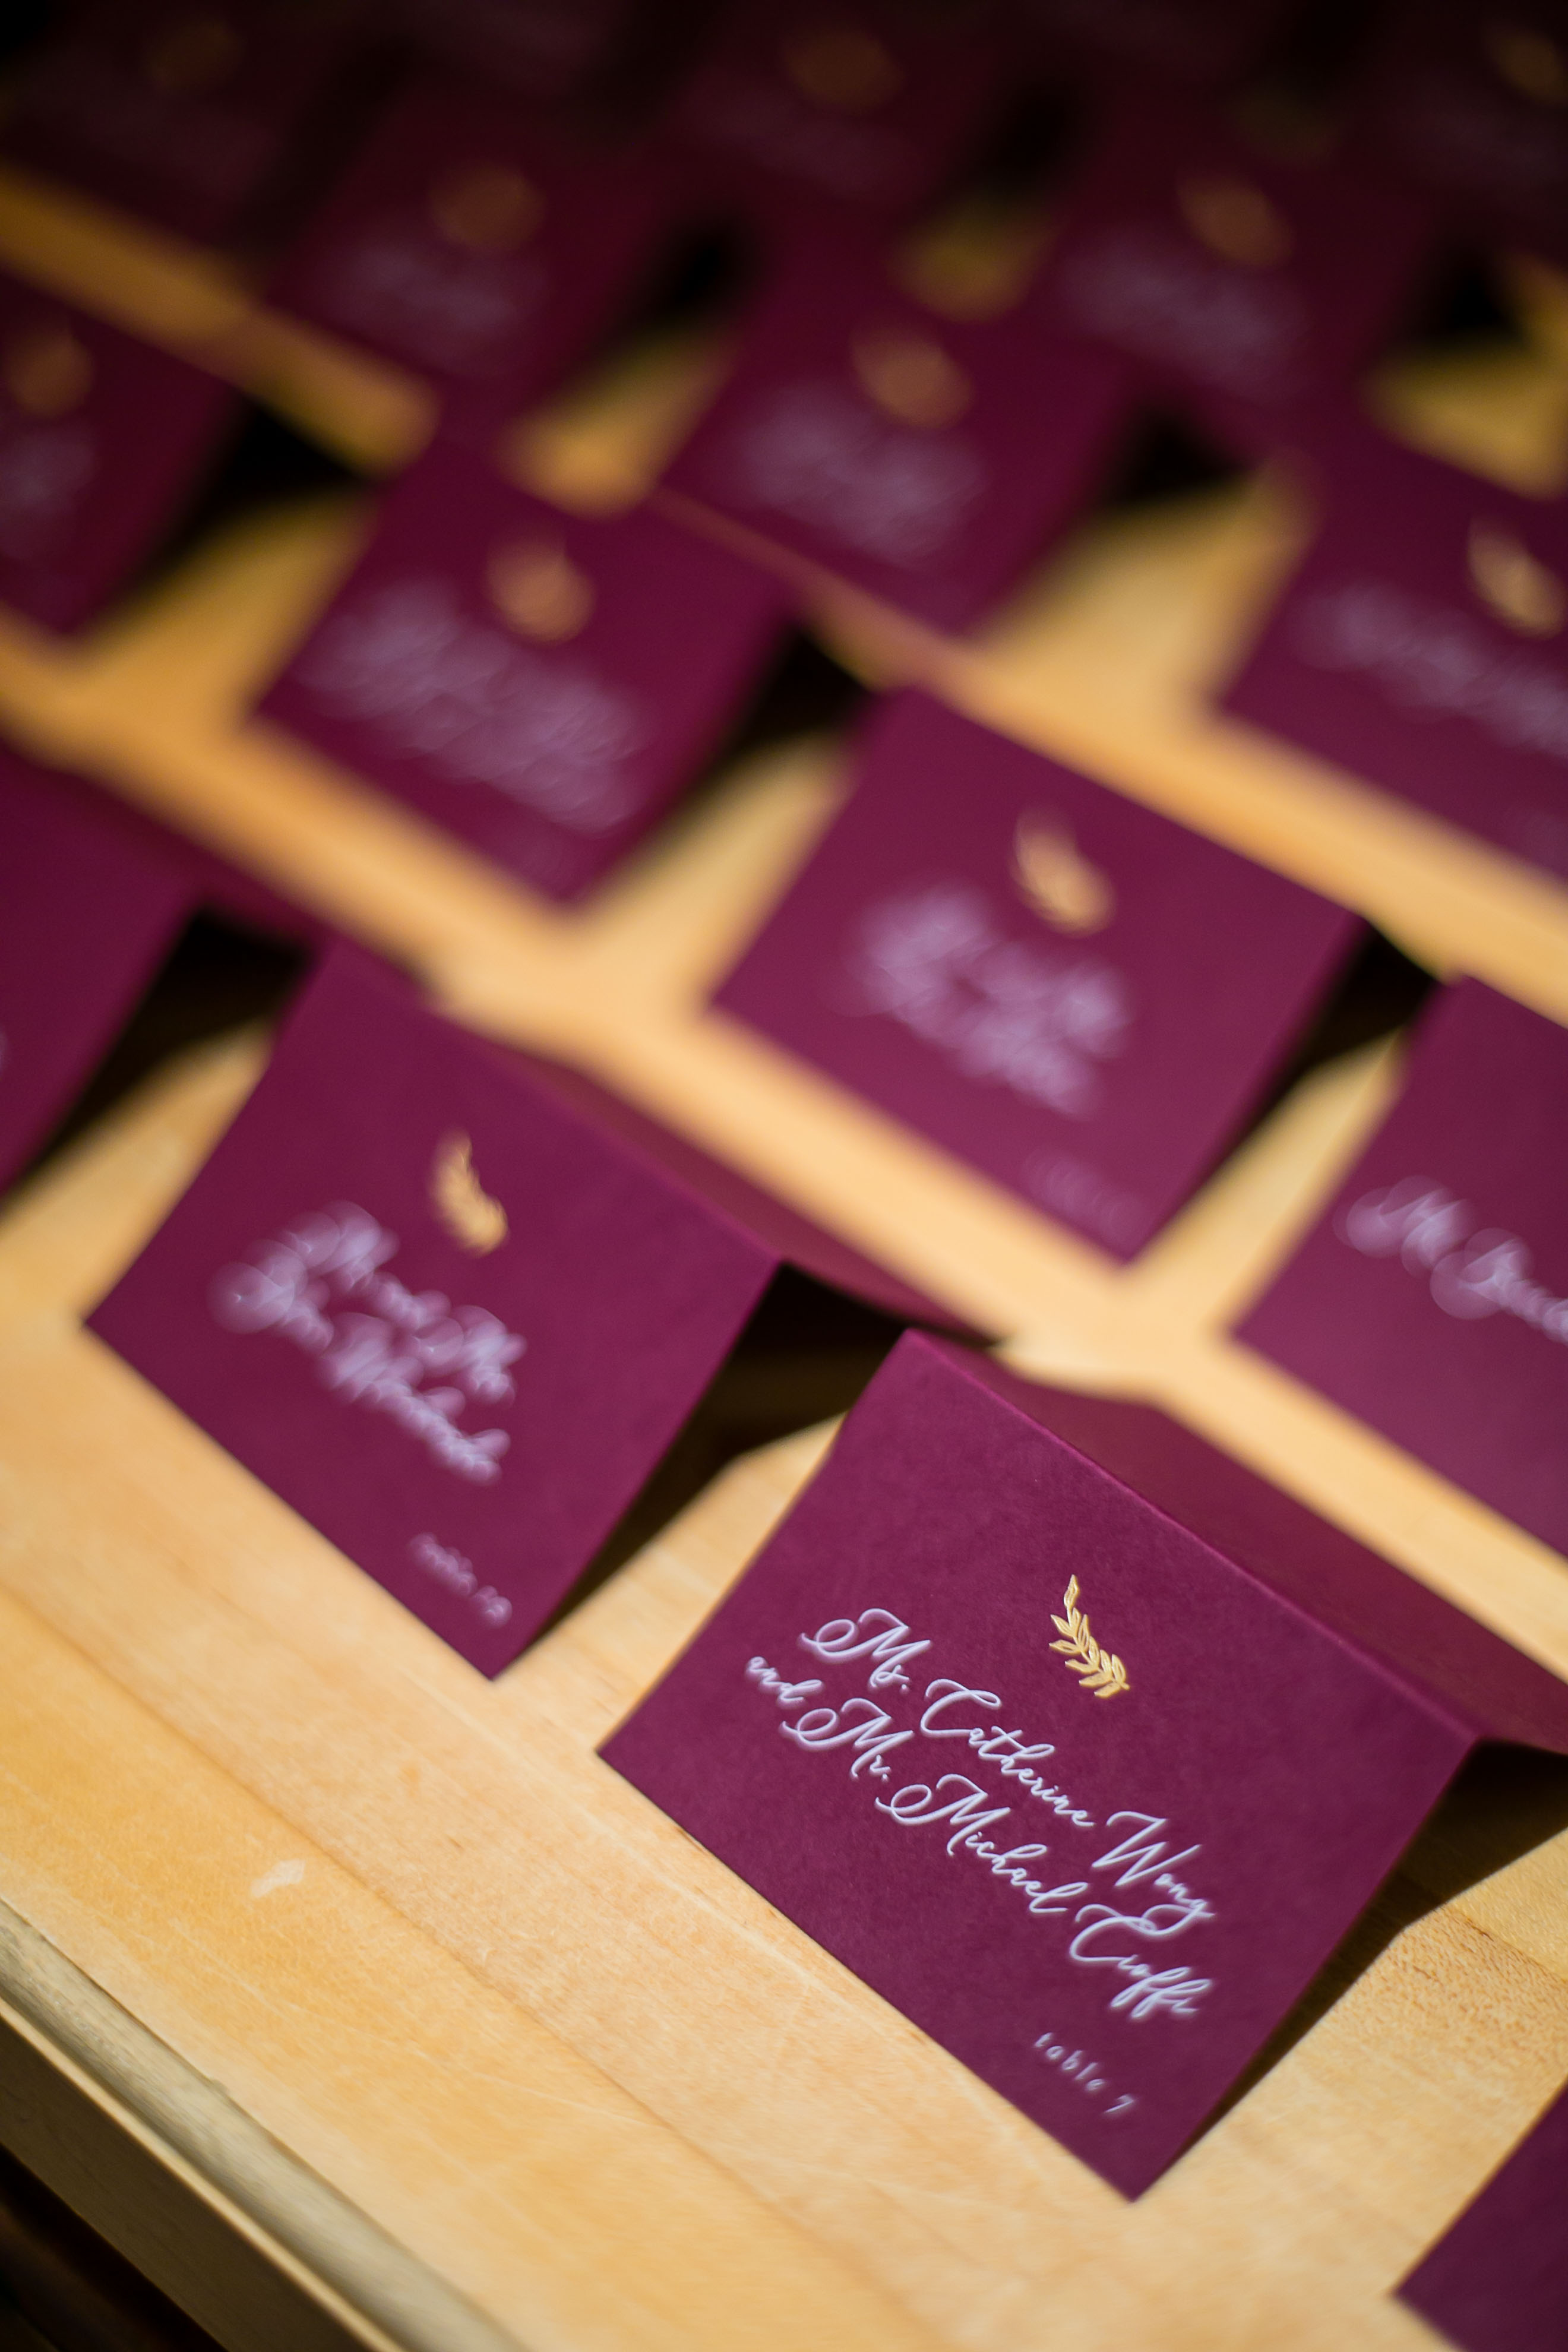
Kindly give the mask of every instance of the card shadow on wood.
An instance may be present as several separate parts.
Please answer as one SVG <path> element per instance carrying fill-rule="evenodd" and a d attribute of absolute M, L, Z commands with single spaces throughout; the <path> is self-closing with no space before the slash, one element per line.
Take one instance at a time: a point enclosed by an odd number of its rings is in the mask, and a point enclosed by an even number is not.
<path fill-rule="evenodd" d="M 1204 2137 L 1289 2054 L 1404 1931 L 1434 1911 L 1568 1829 L 1568 1759 L 1529 1748 L 1485 1741 L 1474 1750 L 1413 1840 L 1395 1869 L 1245 2072 L 1194 2138 Z"/>

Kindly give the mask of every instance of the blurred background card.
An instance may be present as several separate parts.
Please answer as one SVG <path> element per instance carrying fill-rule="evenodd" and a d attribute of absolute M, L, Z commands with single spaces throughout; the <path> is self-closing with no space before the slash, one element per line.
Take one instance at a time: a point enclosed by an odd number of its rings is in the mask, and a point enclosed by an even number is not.
<path fill-rule="evenodd" d="M 1568 2237 L 1562 2228 L 1564 2179 L 1568 2177 L 1568 2095 L 1558 2097 L 1528 2137 L 1399 2288 L 1399 2297 L 1462 2352 L 1556 2352 L 1568 2334 Z"/>
<path fill-rule="evenodd" d="M 945 320 L 901 290 L 879 248 L 849 235 L 821 236 L 798 247 L 749 322 L 733 373 L 667 475 L 668 487 L 729 515 L 876 596 L 943 629 L 964 629 L 994 605 L 1087 501 L 1133 404 L 1130 371 L 1113 357 L 1052 339 L 1016 312 L 977 323 Z"/>
<path fill-rule="evenodd" d="M 264 715 L 459 834 L 526 881 L 562 899 L 577 896 L 625 855 L 718 749 L 744 699 L 787 635 L 788 598 L 770 574 L 645 509 L 605 519 L 568 515 L 531 498 L 465 449 L 437 443 L 384 496 L 364 553 L 260 706 Z"/>
<path fill-rule="evenodd" d="M 0 599 L 51 630 L 72 631 L 92 619 L 147 556 L 203 476 L 226 427 L 238 421 L 239 399 L 228 385 L 173 355 L 0 273 Z"/>
<path fill-rule="evenodd" d="M 1058 331 L 1087 336 L 1127 355 L 1159 381 L 1273 410 L 1315 398 L 1350 379 L 1402 321 L 1430 273 L 1436 226 L 1426 204 L 1382 182 L 1252 144 L 1220 115 L 1153 91 L 1123 92 L 1075 186 L 1028 308 Z"/>
<path fill-rule="evenodd" d="M 1442 992 L 1423 1015 L 1397 1103 L 1311 1233 L 1239 1328 L 1242 1339 L 1561 1551 L 1568 1552 L 1568 1465 L 1563 1441 L 1568 1405 L 1568 1029 L 1469 980 Z"/>
<path fill-rule="evenodd" d="M 1200 1184 L 1290 1055 L 1361 935 L 1355 918 L 1159 814 L 912 693 L 884 706 L 859 742 L 851 801 L 717 1002 L 1121 1259 L 1133 1256 Z"/>
<path fill-rule="evenodd" d="M 1316 531 L 1222 701 L 1225 709 L 1534 863 L 1568 876 L 1568 501 L 1524 498 L 1385 437 L 1347 413 L 1316 418 L 1301 442 L 1318 515 Z"/>
<path fill-rule="evenodd" d="M 647 144 L 590 136 L 544 110 L 477 83 L 426 78 L 414 82 L 384 114 L 270 278 L 268 298 L 279 307 L 428 377 L 443 393 L 450 417 L 492 428 L 552 386 L 615 322 L 656 272 L 658 257 L 679 220 L 683 194 L 668 159 Z"/>

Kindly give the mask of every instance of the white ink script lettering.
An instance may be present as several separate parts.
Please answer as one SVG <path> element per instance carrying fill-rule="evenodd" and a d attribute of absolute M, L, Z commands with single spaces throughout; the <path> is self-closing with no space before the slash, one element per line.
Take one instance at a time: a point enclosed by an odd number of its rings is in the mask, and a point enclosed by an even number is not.
<path fill-rule="evenodd" d="M 996 1692 L 946 1675 L 929 1680 L 912 1704 L 912 1720 L 900 1723 L 892 1711 L 910 1686 L 908 1668 L 932 1647 L 892 1611 L 871 1607 L 796 1636 L 797 1646 L 826 1668 L 864 1675 L 867 1689 L 831 1703 L 820 1674 L 797 1680 L 760 1654 L 745 1662 L 744 1675 L 781 1712 L 780 1733 L 806 1755 L 841 1754 L 853 1779 L 884 1785 L 872 1802 L 890 1824 L 912 1832 L 934 1830 L 950 1859 L 974 1863 L 1021 1899 L 1029 1918 L 1069 1922 L 1066 1958 L 1079 1968 L 1109 1969 L 1118 1980 L 1107 2007 L 1137 2021 L 1160 2014 L 1191 2020 L 1214 1981 L 1178 1963 L 1166 1965 L 1163 1947 L 1217 1916 L 1212 1905 L 1176 1873 L 1201 1853 L 1197 1843 L 1173 1848 L 1167 1818 L 1152 1811 L 1118 1810 L 1103 1822 L 1039 1768 L 1057 1753 L 1055 1743 L 1005 1726 L 1004 1702 Z M 955 1742 L 993 1769 L 996 1787 L 953 1769 L 893 1786 L 897 1752 L 921 1739 Z M 1052 1880 L 1049 1843 L 1014 1819 L 1018 1801 L 1041 1807 L 1054 1830 L 1093 1840 L 1069 1876 Z M 1109 1892 L 1142 1889 L 1128 1905 L 1090 1899 L 1098 1882 Z"/>
<path fill-rule="evenodd" d="M 1098 1064 L 1117 1056 L 1127 1045 L 1133 1011 L 1131 991 L 1118 971 L 1088 955 L 1050 955 L 1007 935 L 986 894 L 971 885 L 941 884 L 878 904 L 864 916 L 848 950 L 854 1011 L 889 1017 L 940 1051 L 967 1077 L 998 1085 L 1071 1118 L 1090 1118 L 1100 1107 L 1102 1090 Z"/>
<path fill-rule="evenodd" d="M 1495 634 L 1466 613 L 1413 596 L 1389 583 L 1363 580 L 1327 589 L 1303 602 L 1293 622 L 1293 642 L 1302 659 L 1317 667 L 1361 673 L 1394 704 L 1421 718 L 1462 717 L 1509 748 L 1568 761 L 1568 678 L 1558 666 L 1521 646 L 1499 645 Z"/>
<path fill-rule="evenodd" d="M 951 555 L 953 541 L 989 486 L 989 473 L 977 449 L 957 434 L 911 429 L 889 423 L 856 394 L 832 382 L 793 385 L 778 393 L 736 432 L 720 466 L 722 489 L 748 502 L 784 514 L 869 557 L 909 570 L 933 565 Z"/>
<path fill-rule="evenodd" d="M 597 835 L 623 822 L 637 807 L 642 790 L 624 768 L 650 738 L 647 716 L 633 698 L 569 657 L 533 651 L 503 629 L 465 613 L 450 585 L 437 579 L 414 579 L 384 586 L 333 616 L 299 665 L 299 679 L 327 710 L 374 725 L 396 753 L 424 759 L 456 782 L 487 785 L 577 834 Z"/>
<path fill-rule="evenodd" d="M 493 1482 L 511 1440 L 500 1428 L 471 1433 L 456 1425 L 469 1400 L 493 1406 L 511 1400 L 515 1391 L 510 1368 L 527 1344 L 486 1309 L 452 1306 L 441 1292 L 413 1293 L 385 1268 L 398 1249 L 398 1238 L 356 1205 L 340 1203 L 298 1220 L 272 1241 L 256 1245 L 249 1261 L 225 1266 L 209 1286 L 209 1305 L 217 1323 L 240 1334 L 276 1333 L 316 1359 L 320 1381 L 344 1400 L 386 1413 L 426 1446 L 442 1465 L 472 1484 Z M 424 1386 L 432 1375 L 455 1385 Z"/>
<path fill-rule="evenodd" d="M 1458 1320 L 1479 1320 L 1501 1312 L 1515 1317 L 1559 1344 L 1568 1345 L 1568 1301 L 1531 1278 L 1531 1252 L 1520 1237 L 1498 1229 L 1474 1230 L 1476 1220 L 1470 1206 L 1431 1180 L 1417 1177 L 1363 1195 L 1342 1213 L 1340 1236 L 1366 1256 L 1398 1256 L 1408 1272 L 1427 1277 L 1432 1297 L 1443 1312 Z"/>

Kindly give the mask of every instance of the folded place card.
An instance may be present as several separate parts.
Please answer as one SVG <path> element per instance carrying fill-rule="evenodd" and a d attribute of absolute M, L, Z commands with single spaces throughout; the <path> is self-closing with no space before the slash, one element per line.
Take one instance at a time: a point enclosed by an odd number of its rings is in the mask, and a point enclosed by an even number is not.
<path fill-rule="evenodd" d="M 91 1318 L 91 1327 L 203 1428 L 480 1670 L 492 1675 L 512 1660 L 561 1601 L 649 1478 L 786 1261 L 897 1316 L 941 1319 L 931 1304 L 582 1081 L 489 1045 L 423 1009 L 392 977 L 340 950 L 298 1001 L 258 1087 L 171 1217 Z"/>
<path fill-rule="evenodd" d="M 172 356 L 0 273 L 0 599 L 52 630 L 70 631 L 90 620 L 150 552 L 216 448 L 222 431 L 238 414 L 231 387 Z"/>
<path fill-rule="evenodd" d="M 1320 512 L 1317 533 L 1223 701 L 1224 708 L 1527 859 L 1568 876 L 1568 504 L 1524 498 L 1396 444 L 1348 419 L 1315 424 L 1307 446 Z"/>
<path fill-rule="evenodd" d="M 1507 11 L 1493 13 L 1465 0 L 1408 0 L 1388 11 L 1353 110 L 1352 136 L 1373 167 L 1399 175 L 1445 199 L 1461 233 L 1495 235 L 1560 263 L 1568 261 L 1568 20 L 1558 0 L 1511 0 Z"/>
<path fill-rule="evenodd" d="M 353 4 L 300 6 L 295 0 L 227 0 L 196 10 L 182 5 L 132 6 L 121 0 L 91 0 L 64 12 L 66 22 L 21 78 L 3 136 L 5 152 L 194 240 L 222 241 L 248 226 L 251 214 L 327 102 L 357 43 L 360 9 Z"/>
<path fill-rule="evenodd" d="M 916 693 L 884 703 L 863 739 L 852 799 L 718 998 L 718 1003 L 1124 1260 L 1137 1253 L 1202 1181 L 1284 1065 L 1361 934 L 1356 919 L 1301 887 Z"/>
<path fill-rule="evenodd" d="M 1053 340 L 1017 314 L 964 326 L 940 320 L 897 287 L 876 249 L 843 234 L 804 240 L 755 312 L 732 376 L 669 472 L 668 486 L 723 512 L 872 593 L 945 630 L 967 627 L 1011 587 L 1086 500 L 1133 404 L 1128 371 L 1110 355 Z"/>
<path fill-rule="evenodd" d="M 468 83 L 421 79 L 389 110 L 269 283 L 272 302 L 433 379 L 447 394 L 447 411 L 479 429 L 500 421 L 550 387 L 611 325 L 653 265 L 679 208 L 677 176 L 648 144 L 604 151 L 569 137 L 549 115 Z"/>
<path fill-rule="evenodd" d="M 1559 2352 L 1568 2338 L 1568 2231 L 1563 2229 L 1564 2189 L 1568 2179 L 1568 2094 L 1560 2096 L 1521 2145 L 1399 2289 L 1400 2297 L 1462 2352 Z"/>
<path fill-rule="evenodd" d="M 1382 1883 L 1473 1745 L 1494 1738 L 1568 1750 L 1568 1688 L 1384 1562 L 1152 1409 L 1036 1388 L 948 1345 L 906 1336 L 851 1412 L 822 1471 L 667 1677 L 601 1750 L 616 1769 L 897 2009 L 1120 2189 L 1142 2192 L 1210 2116 Z"/>
<path fill-rule="evenodd" d="M 1053 328 L 1100 341 L 1172 384 L 1268 410 L 1315 397 L 1351 377 L 1390 333 L 1411 299 L 1433 239 L 1427 205 L 1407 193 L 1321 163 L 1291 162 L 1255 149 L 1216 116 L 1145 93 L 1125 97 L 1080 177 L 1030 304 Z"/>
<path fill-rule="evenodd" d="M 1562 1164 L 1568 1141 L 1568 1030 L 1469 980 L 1442 992 L 1422 1017 L 1398 1100 L 1324 1214 L 1239 1328 L 1243 1339 L 1562 1552 L 1568 1552 L 1568 1224 Z"/>
<path fill-rule="evenodd" d="M 0 877 L 4 877 L 5 913 L 0 924 L 0 1184 L 10 1180 L 42 1145 L 121 1028 L 197 900 L 194 871 L 173 848 L 166 855 L 146 828 L 86 788 L 0 750 Z"/>
<path fill-rule="evenodd" d="M 788 628 L 788 600 L 772 576 L 646 509 L 605 520 L 566 515 L 529 497 L 462 448 L 437 443 L 386 494 L 366 551 L 260 706 L 266 716 L 415 805 L 535 886 L 563 899 L 577 895 L 624 855 L 716 751 Z"/>
<path fill-rule="evenodd" d="M 668 127 L 701 158 L 703 182 L 715 193 L 732 196 L 761 221 L 790 226 L 803 207 L 824 202 L 885 220 L 906 215 L 941 189 L 980 133 L 997 90 L 1000 60 L 981 5 L 921 11 L 871 0 L 825 8 L 791 0 L 741 0 L 725 10 L 716 34 L 669 110 Z"/>

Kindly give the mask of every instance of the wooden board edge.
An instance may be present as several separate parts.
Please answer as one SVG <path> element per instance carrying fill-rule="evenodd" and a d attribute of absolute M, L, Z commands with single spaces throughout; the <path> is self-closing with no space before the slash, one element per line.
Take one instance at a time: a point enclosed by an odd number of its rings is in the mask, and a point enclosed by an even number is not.
<path fill-rule="evenodd" d="M 0 1898 L 0 2142 L 193 2317 L 237 2352 L 289 2345 L 296 2352 L 519 2352 L 519 2345 L 255 2123 L 216 2084 L 141 2024 L 12 1906 Z"/>

